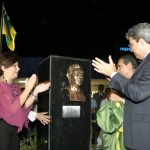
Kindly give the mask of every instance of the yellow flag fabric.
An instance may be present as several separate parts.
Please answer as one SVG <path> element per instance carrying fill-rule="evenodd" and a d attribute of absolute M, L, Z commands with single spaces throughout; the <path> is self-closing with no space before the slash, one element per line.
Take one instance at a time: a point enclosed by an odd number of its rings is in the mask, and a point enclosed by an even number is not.
<path fill-rule="evenodd" d="M 5 8 L 3 4 L 2 7 L 2 20 L 1 18 L 2 22 L 2 34 L 3 34 L 5 35 L 6 43 L 8 47 L 11 51 L 14 51 L 15 49 L 15 38 L 17 33 L 16 32 L 12 24 L 11 23 L 9 16 L 8 16 Z"/>

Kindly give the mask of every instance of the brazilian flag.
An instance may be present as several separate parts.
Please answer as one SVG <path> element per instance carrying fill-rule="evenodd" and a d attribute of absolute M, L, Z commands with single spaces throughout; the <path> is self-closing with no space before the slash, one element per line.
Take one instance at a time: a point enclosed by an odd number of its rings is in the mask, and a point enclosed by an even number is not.
<path fill-rule="evenodd" d="M 2 22 L 1 27 L 2 35 L 5 35 L 6 43 L 8 47 L 11 51 L 14 51 L 15 47 L 15 38 L 17 33 L 16 32 L 12 24 L 11 23 L 9 16 L 7 14 L 6 10 L 4 6 L 4 4 L 2 4 L 2 8 L 1 21 Z"/>

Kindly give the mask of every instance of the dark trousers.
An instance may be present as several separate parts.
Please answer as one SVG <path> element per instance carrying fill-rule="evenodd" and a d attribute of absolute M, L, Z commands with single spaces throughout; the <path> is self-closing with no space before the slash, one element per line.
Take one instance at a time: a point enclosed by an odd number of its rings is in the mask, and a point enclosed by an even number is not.
<path fill-rule="evenodd" d="M 100 129 L 100 128 L 97 124 L 97 122 L 92 122 L 92 144 L 95 145 L 97 144 L 97 139 L 99 135 Z"/>
<path fill-rule="evenodd" d="M 17 127 L 12 126 L 6 123 L 4 120 L 0 119 L 0 150 L 19 150 L 20 148 L 20 144 L 19 135 L 17 133 Z"/>

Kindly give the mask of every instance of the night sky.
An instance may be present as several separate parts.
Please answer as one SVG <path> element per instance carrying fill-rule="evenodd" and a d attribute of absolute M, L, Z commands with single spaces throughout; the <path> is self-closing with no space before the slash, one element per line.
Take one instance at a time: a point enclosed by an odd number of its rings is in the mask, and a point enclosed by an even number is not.
<path fill-rule="evenodd" d="M 123 46 L 127 46 L 128 42 L 125 38 L 125 34 L 127 30 L 135 24 L 142 22 L 150 22 L 150 3 L 148 0 L 139 2 L 135 1 L 119 0 L 108 1 L 104 0 L 58 0 L 5 0 L 4 2 L 6 10 L 11 20 L 11 21 L 17 32 L 16 41 L 16 47 L 15 52 L 21 56 L 26 57 L 46 57 L 50 55 L 58 55 L 63 56 L 83 58 L 87 58 L 91 59 L 97 56 L 101 58 L 106 58 L 110 54 L 115 58 L 117 54 L 118 47 Z M 7 49 L 5 41 L 3 41 L 3 52 Z"/>

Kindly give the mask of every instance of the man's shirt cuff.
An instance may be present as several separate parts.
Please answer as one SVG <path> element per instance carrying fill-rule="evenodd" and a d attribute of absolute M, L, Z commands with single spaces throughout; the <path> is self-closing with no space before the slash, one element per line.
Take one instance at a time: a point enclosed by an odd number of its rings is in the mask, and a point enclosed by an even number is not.
<path fill-rule="evenodd" d="M 30 111 L 28 115 L 28 119 L 32 122 L 35 121 L 37 113 L 38 112 Z"/>
<path fill-rule="evenodd" d="M 116 73 L 118 72 L 113 72 L 111 75 L 111 79 Z"/>

